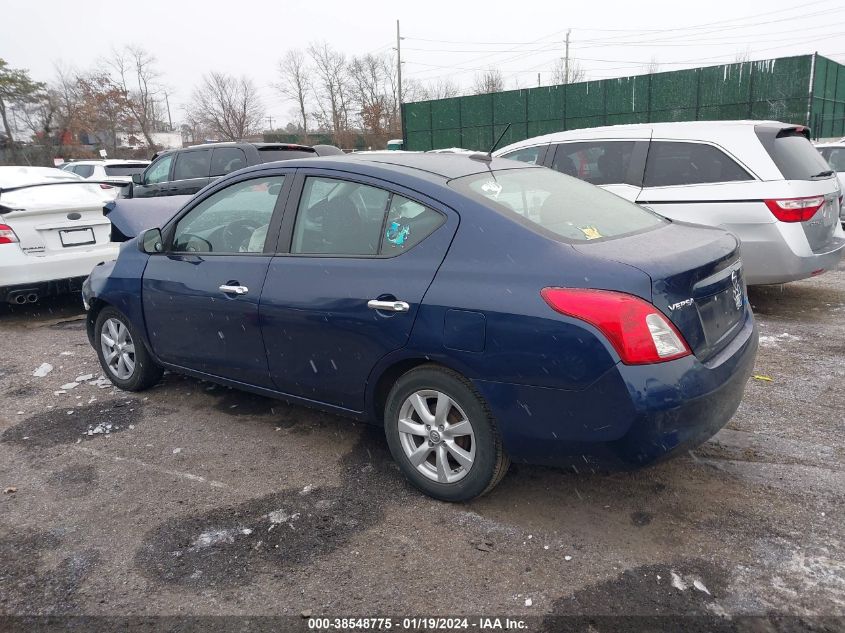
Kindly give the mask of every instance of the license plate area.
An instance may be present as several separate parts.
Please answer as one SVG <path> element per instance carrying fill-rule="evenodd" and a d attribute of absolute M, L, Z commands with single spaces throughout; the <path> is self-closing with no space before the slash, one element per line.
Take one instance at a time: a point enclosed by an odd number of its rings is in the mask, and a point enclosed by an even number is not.
<path fill-rule="evenodd" d="M 740 274 L 737 270 L 730 283 L 723 290 L 707 296 L 695 298 L 695 300 L 708 345 L 715 345 L 733 330 L 741 320 L 744 313 L 744 306 L 746 299 L 744 295 L 744 286 Z"/>
<path fill-rule="evenodd" d="M 88 227 L 89 228 L 84 228 L 59 231 L 59 236 L 63 247 L 86 245 L 96 244 L 94 232 L 92 228 Z"/>

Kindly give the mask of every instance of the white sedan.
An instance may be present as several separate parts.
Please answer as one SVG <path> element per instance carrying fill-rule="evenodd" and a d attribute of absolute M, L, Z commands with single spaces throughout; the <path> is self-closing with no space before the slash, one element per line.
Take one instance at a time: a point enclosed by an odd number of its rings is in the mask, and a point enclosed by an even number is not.
<path fill-rule="evenodd" d="M 100 160 L 75 160 L 61 165 L 61 170 L 77 174 L 83 179 L 96 181 L 101 190 L 102 197 L 108 201 L 124 196 L 126 187 L 130 186 L 133 174 L 142 174 L 150 164 L 150 160 L 133 160 L 104 159 Z"/>
<path fill-rule="evenodd" d="M 77 291 L 94 266 L 117 257 L 118 245 L 110 241 L 111 224 L 103 214 L 103 199 L 98 185 L 86 183 L 74 174 L 51 168 L 33 167 L 0 167 L 0 300 L 15 304 L 32 303 L 45 296 Z"/>

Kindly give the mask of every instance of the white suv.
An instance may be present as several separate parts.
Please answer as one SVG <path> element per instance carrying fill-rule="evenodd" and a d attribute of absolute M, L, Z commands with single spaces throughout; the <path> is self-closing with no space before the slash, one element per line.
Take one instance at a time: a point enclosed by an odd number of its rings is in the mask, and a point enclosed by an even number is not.
<path fill-rule="evenodd" d="M 60 169 L 74 173 L 85 179 L 98 181 L 100 188 L 104 192 L 103 197 L 108 200 L 121 196 L 122 188 L 130 186 L 133 174 L 141 174 L 150 164 L 150 160 L 131 160 L 106 159 L 102 160 L 82 160 L 74 161 L 61 165 Z"/>
<path fill-rule="evenodd" d="M 543 165 L 600 186 L 673 220 L 723 227 L 740 238 L 745 279 L 749 285 L 781 283 L 806 278 L 836 267 L 845 251 L 845 234 L 838 220 L 842 193 L 836 175 L 810 142 L 808 128 L 771 121 L 702 121 L 609 126 L 556 133 L 519 142 L 498 150 L 494 155 Z"/>
<path fill-rule="evenodd" d="M 46 295 L 54 295 L 80 289 L 83 281 L 98 263 L 115 259 L 120 245 L 110 242 L 111 223 L 103 214 L 103 201 L 96 184 L 88 183 L 71 173 L 52 168 L 32 167 L 0 167 L 0 300 L 14 304 L 31 303 Z"/>

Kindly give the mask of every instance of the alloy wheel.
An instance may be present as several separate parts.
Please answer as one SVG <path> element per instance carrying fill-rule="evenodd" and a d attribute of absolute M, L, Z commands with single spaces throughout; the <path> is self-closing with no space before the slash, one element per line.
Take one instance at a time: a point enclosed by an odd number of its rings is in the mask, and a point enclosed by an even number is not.
<path fill-rule="evenodd" d="M 134 342 L 127 326 L 116 318 L 109 318 L 103 324 L 100 334 L 102 352 L 105 363 L 111 373 L 120 380 L 127 380 L 131 378 L 135 370 L 135 351 Z"/>
<path fill-rule="evenodd" d="M 427 478 L 438 483 L 450 484 L 461 480 L 468 474 L 475 460 L 476 446 L 475 437 L 471 422 L 458 404 L 446 394 L 435 390 L 418 390 L 409 396 L 400 407 L 398 419 L 398 428 L 401 446 L 410 463 Z"/>

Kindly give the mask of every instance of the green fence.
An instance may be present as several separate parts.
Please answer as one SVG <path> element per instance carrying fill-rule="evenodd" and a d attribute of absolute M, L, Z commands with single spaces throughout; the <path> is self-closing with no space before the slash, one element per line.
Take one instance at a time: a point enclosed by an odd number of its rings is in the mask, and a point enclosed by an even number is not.
<path fill-rule="evenodd" d="M 668 121 L 747 119 L 770 119 L 803 124 L 820 124 L 822 136 L 845 135 L 845 67 L 818 55 L 808 55 L 619 78 L 403 104 L 402 112 L 405 147 L 411 150 L 425 150 L 450 147 L 487 150 L 509 123 L 511 125 L 500 145 L 551 132 L 604 125 Z"/>

